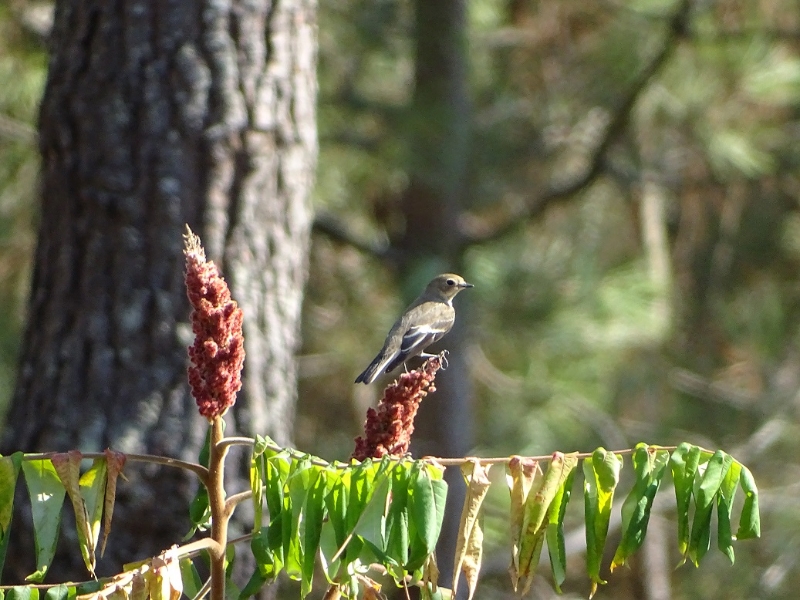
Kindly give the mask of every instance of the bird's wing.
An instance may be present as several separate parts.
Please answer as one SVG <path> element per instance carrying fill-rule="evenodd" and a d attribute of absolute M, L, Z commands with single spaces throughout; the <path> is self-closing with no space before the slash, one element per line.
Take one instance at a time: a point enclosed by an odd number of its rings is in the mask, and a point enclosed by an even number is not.
<path fill-rule="evenodd" d="M 392 328 L 381 351 L 363 373 L 356 378 L 356 382 L 370 383 L 376 379 L 380 373 L 389 373 L 407 360 L 421 353 L 425 348 L 439 339 L 450 330 L 454 321 L 454 310 L 449 304 L 441 302 L 423 302 L 408 309 Z"/>
<path fill-rule="evenodd" d="M 449 330 L 449 326 L 445 328 L 445 324 L 437 321 L 433 323 L 410 327 L 406 332 L 402 339 L 400 351 L 399 355 L 408 356 L 413 356 L 420 353 L 429 345 L 435 342 Z"/>
<path fill-rule="evenodd" d="M 400 347 L 391 360 L 385 363 L 384 372 L 388 373 L 407 360 L 423 352 L 425 348 L 439 339 L 450 330 L 454 321 L 454 312 L 451 306 L 444 303 L 425 303 L 413 308 L 407 312 L 402 321 L 397 324 L 398 328 L 405 330 L 400 343 Z"/>

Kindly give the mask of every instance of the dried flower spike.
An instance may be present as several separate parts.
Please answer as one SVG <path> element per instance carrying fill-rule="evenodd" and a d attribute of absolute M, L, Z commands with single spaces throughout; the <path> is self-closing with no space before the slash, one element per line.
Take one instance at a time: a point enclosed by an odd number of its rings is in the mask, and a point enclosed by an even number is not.
<path fill-rule="evenodd" d="M 194 342 L 187 350 L 191 363 L 188 369 L 188 380 L 200 413 L 210 421 L 224 414 L 235 402 L 237 393 L 241 388 L 241 372 L 245 355 L 242 331 L 243 312 L 231 297 L 229 289 L 213 261 L 207 261 L 199 239 L 188 227 L 184 239 L 184 252 L 186 260 L 185 284 L 189 301 L 192 307 L 191 322 L 195 337 Z"/>
<path fill-rule="evenodd" d="M 385 455 L 402 456 L 408 452 L 412 434 L 414 430 L 414 420 L 421 401 L 427 394 L 435 391 L 434 382 L 436 373 L 442 366 L 445 354 L 441 354 L 426 361 L 420 368 L 403 374 L 385 389 L 383 397 L 376 408 L 369 408 L 364 428 L 364 436 L 356 438 L 352 458 L 361 461 L 371 457 L 379 458 Z"/>

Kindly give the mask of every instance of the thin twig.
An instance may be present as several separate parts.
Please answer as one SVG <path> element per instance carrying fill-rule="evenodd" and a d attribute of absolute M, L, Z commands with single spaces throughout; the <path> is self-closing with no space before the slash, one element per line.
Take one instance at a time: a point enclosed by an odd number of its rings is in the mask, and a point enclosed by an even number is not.
<path fill-rule="evenodd" d="M 206 485 L 208 481 L 208 469 L 201 465 L 173 458 L 154 455 L 142 454 L 131 454 L 123 453 L 127 461 L 151 463 L 188 470 L 196 474 L 203 484 Z M 45 453 L 36 453 L 24 454 L 22 459 L 27 461 L 34 460 L 48 460 L 60 453 L 56 452 L 47 452 Z M 81 457 L 87 459 L 106 458 L 105 453 L 95 452 L 82 452 Z"/>
<path fill-rule="evenodd" d="M 319 212 L 314 216 L 313 227 L 313 231 L 323 234 L 332 240 L 352 247 L 363 253 L 379 259 L 388 259 L 393 250 L 389 244 L 376 241 L 369 240 L 358 235 L 341 220 L 337 217 L 327 212 Z"/>
<path fill-rule="evenodd" d="M 502 237 L 521 226 L 527 221 L 543 213 L 545 209 L 556 202 L 565 200 L 588 187 L 602 171 L 607 151 L 627 124 L 631 111 L 649 83 L 666 63 L 676 46 L 679 39 L 685 35 L 691 6 L 690 0 L 682 0 L 680 6 L 671 18 L 669 28 L 660 47 L 639 73 L 625 94 L 621 97 L 612 113 L 611 118 L 602 138 L 593 151 L 585 169 L 575 176 L 552 185 L 539 195 L 526 199 L 522 207 L 511 211 L 503 221 L 496 225 L 484 227 L 476 226 L 473 231 L 462 231 L 461 240 L 462 247 L 493 241 Z M 465 215 L 461 222 L 481 222 L 480 217 Z"/>
<path fill-rule="evenodd" d="M 233 511 L 238 504 L 252 497 L 252 490 L 246 490 L 239 493 L 233 495 L 227 498 L 225 502 L 225 514 L 229 517 L 232 515 Z"/>

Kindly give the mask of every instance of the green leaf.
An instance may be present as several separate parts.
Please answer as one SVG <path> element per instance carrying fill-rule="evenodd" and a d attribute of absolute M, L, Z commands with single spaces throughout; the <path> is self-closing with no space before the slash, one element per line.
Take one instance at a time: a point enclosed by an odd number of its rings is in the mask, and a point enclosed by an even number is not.
<path fill-rule="evenodd" d="M 244 600 L 257 594 L 268 580 L 261 572 L 257 567 L 244 587 L 240 592 L 238 596 L 238 600 Z M 195 597 L 187 594 L 189 598 Z"/>
<path fill-rule="evenodd" d="M 409 530 L 414 532 L 410 544 L 409 561 L 406 566 L 407 571 L 413 571 L 421 567 L 429 556 L 435 549 L 444 516 L 444 510 L 447 493 L 447 485 L 441 478 L 441 472 L 436 470 L 432 465 L 418 463 L 419 467 L 412 468 L 411 483 L 409 494 Z"/>
<path fill-rule="evenodd" d="M 738 462 L 733 461 L 720 487 L 719 493 L 717 497 L 718 547 L 729 559 L 732 565 L 735 561 L 735 556 L 733 548 L 733 541 L 734 537 L 732 532 L 731 519 L 734 497 L 741 473 L 741 467 Z"/>
<path fill-rule="evenodd" d="M 305 504 L 306 497 L 310 488 L 315 482 L 319 472 L 313 468 L 309 456 L 293 462 L 291 471 L 286 481 L 288 493 L 284 495 L 284 506 L 290 519 L 290 531 L 288 540 L 284 537 L 284 549 L 285 569 L 288 576 L 293 579 L 301 580 L 303 573 L 303 559 L 300 526 L 301 515 Z"/>
<path fill-rule="evenodd" d="M 264 527 L 253 535 L 250 545 L 252 554 L 256 562 L 257 569 L 264 581 L 271 581 L 276 577 L 282 568 L 283 564 L 282 538 L 280 529 L 278 529 L 277 541 L 270 539 L 270 533 L 268 527 Z"/>
<path fill-rule="evenodd" d="M 331 583 L 335 579 L 341 563 L 339 559 L 333 560 L 333 558 L 345 542 L 348 533 L 347 528 L 347 497 L 350 479 L 350 471 L 336 468 L 332 466 L 328 468 L 326 478 L 325 507 L 327 511 L 327 519 L 323 524 L 320 542 L 321 557 L 326 575 Z"/>
<path fill-rule="evenodd" d="M 411 468 L 409 462 L 398 464 L 392 472 L 391 501 L 386 521 L 386 538 L 385 551 L 391 563 L 404 566 L 408 560 L 409 534 L 409 514 L 408 505 Z M 396 578 L 403 576 L 401 572 L 392 572 Z"/>
<path fill-rule="evenodd" d="M 549 513 L 546 535 L 547 546 L 556 590 L 561 594 L 561 586 L 566 578 L 566 554 L 563 522 L 570 497 L 576 471 L 573 467 L 560 487 L 552 502 L 552 508 Z"/>
<path fill-rule="evenodd" d="M 36 553 L 36 572 L 28 576 L 27 580 L 36 583 L 41 583 L 53 559 L 61 521 L 61 511 L 66 492 L 50 460 L 31 460 L 22 462 L 22 468 L 32 507 L 32 515 Z"/>
<path fill-rule="evenodd" d="M 306 496 L 302 522 L 302 551 L 303 561 L 301 587 L 301 594 L 304 598 L 311 591 L 314 571 L 315 559 L 320 543 L 321 530 L 324 516 L 324 503 L 326 484 L 326 471 L 319 467 L 313 467 L 317 472 L 316 479 Z"/>
<path fill-rule="evenodd" d="M 39 600 L 39 589 L 23 586 L 16 586 L 6 591 L 6 598 L 9 600 Z"/>
<path fill-rule="evenodd" d="M 370 545 L 373 552 L 378 558 L 384 558 L 385 544 L 385 524 L 392 483 L 391 471 L 385 471 L 374 478 L 372 493 L 354 529 L 353 533 Z"/>
<path fill-rule="evenodd" d="M 366 460 L 354 468 L 351 472 L 347 497 L 346 531 L 348 536 L 353 532 L 359 520 L 371 493 L 371 488 L 377 468 L 371 460 Z M 359 538 L 354 538 L 349 541 L 345 554 L 344 563 L 349 564 L 357 560 L 364 542 Z"/>
<path fill-rule="evenodd" d="M 98 458 L 93 461 L 92 466 L 80 477 L 80 490 L 87 516 L 87 540 L 89 544 L 90 551 L 94 554 L 98 545 L 103 513 L 107 478 L 107 466 L 105 458 Z"/>
<path fill-rule="evenodd" d="M 77 596 L 75 586 L 69 586 L 62 584 L 49 588 L 45 594 L 45 600 L 68 600 Z"/>
<path fill-rule="evenodd" d="M 185 541 L 192 537 L 197 531 L 205 531 L 210 528 L 211 520 L 211 514 L 208 493 L 207 489 L 201 483 L 190 505 L 189 512 L 190 519 L 193 525 L 187 534 L 183 538 Z"/>
<path fill-rule="evenodd" d="M 266 477 L 266 459 L 263 455 L 263 452 L 256 453 L 255 446 L 251 458 L 249 476 L 252 498 L 254 515 L 253 524 L 253 532 L 258 531 L 261 527 L 263 519 L 263 506 L 265 497 L 265 493 L 264 489 Z"/>
<path fill-rule="evenodd" d="M 626 564 L 628 558 L 639 549 L 644 539 L 654 498 L 657 492 L 666 469 L 670 456 L 668 451 L 647 446 L 646 444 L 638 443 L 631 457 L 636 478 L 633 488 L 624 502 L 621 510 L 622 518 L 622 538 L 613 558 L 610 568 L 612 573 L 616 567 Z"/>
<path fill-rule="evenodd" d="M 719 449 L 701 468 L 703 472 L 702 478 L 696 479 L 694 488 L 695 506 L 695 511 L 690 538 L 688 553 L 689 558 L 696 567 L 710 547 L 710 526 L 713 507 L 715 498 L 733 461 L 731 457 Z"/>
<path fill-rule="evenodd" d="M 225 550 L 225 585 L 226 595 L 230 595 L 230 597 L 238 597 L 240 593 L 240 590 L 232 578 L 234 570 L 236 555 L 236 546 L 233 544 L 229 544 Z"/>
<path fill-rule="evenodd" d="M 23 454 L 20 451 L 9 456 L 0 458 L 0 575 L 2 572 L 8 546 L 10 529 L 13 513 L 14 499 L 15 489 Z"/>
<path fill-rule="evenodd" d="M 192 526 L 183 539 L 185 541 L 189 539 L 198 531 L 205 531 L 210 528 L 211 514 L 207 489 L 201 483 L 190 505 L 189 514 Z M 210 451 L 210 442 L 211 426 L 207 430 L 204 442 L 199 454 L 198 463 L 203 466 L 208 467 Z"/>
<path fill-rule="evenodd" d="M 583 468 L 585 478 L 584 489 L 587 553 L 587 572 L 591 580 L 591 586 L 590 597 L 595 594 L 598 584 L 606 583 L 600 576 L 600 567 L 608 531 L 614 493 L 619 480 L 619 473 L 623 464 L 622 459 L 613 453 L 599 447 L 593 453 L 591 457 L 584 459 Z"/>
<path fill-rule="evenodd" d="M 694 483 L 699 464 L 701 452 L 700 448 L 684 442 L 671 454 L 670 465 L 676 498 L 677 518 L 678 548 L 682 558 L 681 563 L 685 562 L 688 552 L 690 536 L 689 517 L 689 511 L 693 490 Z"/>
<path fill-rule="evenodd" d="M 738 540 L 760 538 L 760 519 L 758 503 L 758 492 L 756 484 L 752 474 L 747 467 L 742 466 L 741 476 L 739 481 L 741 489 L 745 494 L 745 498 L 742 509 L 739 526 L 736 536 Z"/>
<path fill-rule="evenodd" d="M 291 536 L 291 503 L 289 497 L 285 498 L 284 487 L 292 466 L 291 460 L 287 451 L 277 452 L 265 447 L 262 456 L 264 463 L 264 473 L 265 497 L 270 517 L 268 528 L 259 528 L 258 533 L 251 542 L 251 547 L 256 555 L 260 573 L 269 581 L 278 575 L 285 563 L 284 547 L 288 545 L 288 541 Z M 263 547 L 263 552 L 256 552 Z"/>
<path fill-rule="evenodd" d="M 199 592 L 203 585 L 202 580 L 193 562 L 190 558 L 185 557 L 180 559 L 179 563 L 184 596 L 190 598 L 194 598 Z"/>

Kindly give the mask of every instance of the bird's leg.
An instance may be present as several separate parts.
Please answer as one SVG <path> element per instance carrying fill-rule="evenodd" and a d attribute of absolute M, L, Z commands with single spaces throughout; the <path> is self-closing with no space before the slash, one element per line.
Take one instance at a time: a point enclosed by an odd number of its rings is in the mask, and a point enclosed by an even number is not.
<path fill-rule="evenodd" d="M 437 356 L 440 361 L 442 365 L 442 370 L 446 370 L 448 368 L 449 364 L 448 358 L 447 358 L 449 354 L 449 351 L 445 349 L 438 355 Z"/>

